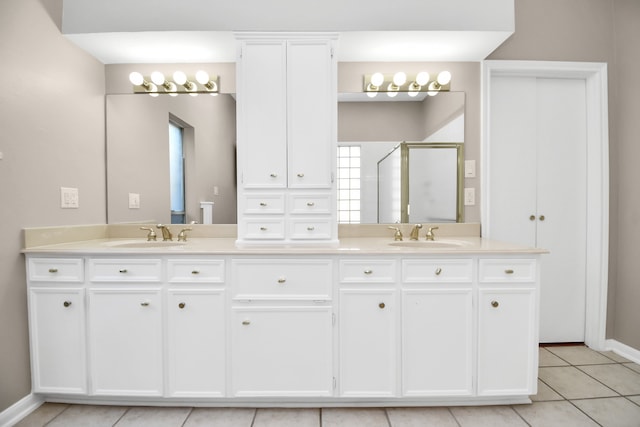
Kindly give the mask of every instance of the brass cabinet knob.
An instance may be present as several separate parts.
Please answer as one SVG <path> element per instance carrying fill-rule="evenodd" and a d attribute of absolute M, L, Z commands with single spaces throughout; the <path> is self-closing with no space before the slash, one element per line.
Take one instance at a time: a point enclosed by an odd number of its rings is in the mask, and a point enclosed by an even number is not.
<path fill-rule="evenodd" d="M 126 269 L 120 269 L 119 272 L 120 273 L 124 274 L 128 272 L 128 270 Z"/>
<path fill-rule="evenodd" d="M 311 226 L 310 226 L 306 228 L 308 229 L 306 230 L 310 231 L 314 231 L 315 227 Z"/>
<path fill-rule="evenodd" d="M 178 305 L 178 306 L 180 309 L 184 309 L 186 305 L 184 302 L 180 302 Z"/>
<path fill-rule="evenodd" d="M 545 216 L 544 215 L 540 215 L 539 219 L 540 221 L 544 221 L 545 220 Z"/>
<path fill-rule="evenodd" d="M 300 178 L 304 177 L 304 173 L 299 173 L 296 175 Z"/>
<path fill-rule="evenodd" d="M 251 321 L 247 319 L 242 321 L 242 325 L 250 325 L 251 323 Z"/>
<path fill-rule="evenodd" d="M 529 220 L 531 221 L 535 221 L 536 218 L 535 215 L 530 215 Z"/>
<path fill-rule="evenodd" d="M 378 303 L 380 304 L 378 305 L 380 309 L 384 309 L 386 306 L 384 302 L 380 302 L 382 303 Z"/>
<path fill-rule="evenodd" d="M 270 176 L 272 178 L 276 178 L 278 175 L 275 173 L 271 173 Z"/>
<path fill-rule="evenodd" d="M 193 275 L 197 275 L 201 273 L 197 270 L 194 270 L 190 273 Z"/>
<path fill-rule="evenodd" d="M 366 275 L 370 275 L 374 272 L 373 271 L 369 269 L 370 270 L 364 270 L 364 274 Z"/>
<path fill-rule="evenodd" d="M 140 305 L 144 307 L 146 307 L 150 305 L 150 303 L 145 301 L 146 302 L 142 302 Z"/>
<path fill-rule="evenodd" d="M 514 270 L 512 269 L 506 269 L 505 272 L 505 274 L 509 275 L 514 274 Z"/>
<path fill-rule="evenodd" d="M 493 300 L 492 302 L 491 300 L 491 305 L 493 308 L 497 308 L 499 306 L 499 302 L 495 300 Z"/>
<path fill-rule="evenodd" d="M 57 273 L 58 271 L 58 269 L 56 268 L 51 268 L 47 271 L 49 271 L 49 273 Z"/>
<path fill-rule="evenodd" d="M 312 207 L 316 204 L 313 202 L 307 202 L 307 206 Z"/>
<path fill-rule="evenodd" d="M 72 302 L 70 301 L 64 301 L 63 305 L 64 307 L 68 307 L 72 305 Z"/>
<path fill-rule="evenodd" d="M 435 271 L 435 275 L 439 276 L 442 272 L 442 269 L 438 267 Z"/>
<path fill-rule="evenodd" d="M 260 228 L 261 231 L 266 231 L 267 229 L 268 228 L 263 226 L 261 227 Z"/>
<path fill-rule="evenodd" d="M 261 202 L 258 204 L 262 207 L 266 207 L 267 205 L 267 203 L 265 202 Z"/>
<path fill-rule="evenodd" d="M 278 283 L 282 284 L 286 282 L 286 278 L 282 277 L 281 276 L 278 280 Z"/>

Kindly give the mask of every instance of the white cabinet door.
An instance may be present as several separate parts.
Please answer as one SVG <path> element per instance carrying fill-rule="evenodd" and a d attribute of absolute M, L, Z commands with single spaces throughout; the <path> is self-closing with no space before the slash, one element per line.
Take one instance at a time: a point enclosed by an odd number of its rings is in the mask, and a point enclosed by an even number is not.
<path fill-rule="evenodd" d="M 398 345 L 396 330 L 396 294 L 394 290 L 341 290 L 340 295 L 340 313 L 339 318 L 340 340 L 340 373 L 339 386 L 341 396 L 356 396 L 361 397 L 396 396 L 396 357 Z"/>
<path fill-rule="evenodd" d="M 145 396 L 157 396 L 163 394 L 162 362 L 163 358 L 162 331 L 162 310 L 160 290 L 156 289 L 89 289 L 89 324 L 90 358 L 92 385 L 92 393 L 96 395 Z"/>
<path fill-rule="evenodd" d="M 537 361 L 537 332 L 535 305 L 535 289 L 527 286 L 510 288 L 483 288 L 479 289 L 478 356 L 478 396 L 531 395 L 536 393 Z"/>
<path fill-rule="evenodd" d="M 225 339 L 225 295 L 223 290 L 170 289 L 168 292 L 167 309 L 168 337 L 168 385 L 169 395 L 175 397 L 224 397 L 226 369 L 225 355 L 226 350 Z"/>
<path fill-rule="evenodd" d="M 402 375 L 404 396 L 454 396 L 471 395 L 473 391 L 473 351 L 472 292 L 469 287 L 445 289 L 440 288 L 408 290 L 403 290 L 402 315 Z"/>
<path fill-rule="evenodd" d="M 53 393 L 70 393 L 85 394 L 87 390 L 85 320 L 84 289 L 72 288 L 31 288 L 29 296 L 30 311 L 31 349 L 33 384 L 34 392 Z"/>
<path fill-rule="evenodd" d="M 291 306 L 271 307 L 236 307 L 232 309 L 231 325 L 232 343 L 231 371 L 233 395 L 237 397 L 246 396 L 329 396 L 333 395 L 332 336 L 332 314 L 331 307 L 295 307 Z"/>

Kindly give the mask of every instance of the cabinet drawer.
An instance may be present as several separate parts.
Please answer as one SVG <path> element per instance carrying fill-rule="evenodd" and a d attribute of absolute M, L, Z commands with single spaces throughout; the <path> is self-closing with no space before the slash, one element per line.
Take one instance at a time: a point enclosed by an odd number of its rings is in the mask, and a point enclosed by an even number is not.
<path fill-rule="evenodd" d="M 532 282 L 536 280 L 536 273 L 537 265 L 535 259 L 481 259 L 479 262 L 479 277 L 480 282 Z"/>
<path fill-rule="evenodd" d="M 233 298 L 238 299 L 283 299 L 327 300 L 331 298 L 332 282 L 332 266 L 330 260 L 237 260 L 233 262 Z"/>
<path fill-rule="evenodd" d="M 162 277 L 161 259 L 91 259 L 89 262 L 89 277 L 91 282 L 160 282 Z"/>
<path fill-rule="evenodd" d="M 285 210 L 284 194 L 270 193 L 268 194 L 246 194 L 243 196 L 244 202 L 244 214 L 283 214 Z"/>
<path fill-rule="evenodd" d="M 413 259 L 409 260 L 403 260 L 402 269 L 402 279 L 404 283 L 437 283 L 448 282 L 465 283 L 473 281 L 473 263 L 471 259 L 463 259 L 457 260 L 445 259 L 441 260 L 427 259 Z"/>
<path fill-rule="evenodd" d="M 307 239 L 311 240 L 318 239 L 329 239 L 331 235 L 331 225 L 329 219 L 319 219 L 317 220 L 306 219 L 302 220 L 292 220 L 290 223 L 290 239 Z"/>
<path fill-rule="evenodd" d="M 396 279 L 396 260 L 340 260 L 340 283 L 395 283 Z"/>
<path fill-rule="evenodd" d="M 171 283 L 224 283 L 224 260 L 205 260 L 191 259 L 181 260 L 176 259 L 168 261 L 167 269 L 168 281 Z"/>
<path fill-rule="evenodd" d="M 290 196 L 290 212 L 293 214 L 331 214 L 331 194 L 295 194 Z"/>
<path fill-rule="evenodd" d="M 246 219 L 246 229 L 245 238 L 250 239 L 284 239 L 284 220 L 280 218 L 276 219 L 269 219 Z"/>
<path fill-rule="evenodd" d="M 83 263 L 83 258 L 29 258 L 28 263 L 28 276 L 30 281 L 65 282 L 83 282 L 84 278 Z"/>

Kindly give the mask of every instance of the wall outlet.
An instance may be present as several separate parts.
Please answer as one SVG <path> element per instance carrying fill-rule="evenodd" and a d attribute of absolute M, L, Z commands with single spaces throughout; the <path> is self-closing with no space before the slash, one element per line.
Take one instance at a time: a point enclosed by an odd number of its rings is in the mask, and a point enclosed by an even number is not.
<path fill-rule="evenodd" d="M 467 206 L 471 206 L 475 205 L 475 188 L 465 188 L 464 191 L 464 205 Z"/>
<path fill-rule="evenodd" d="M 475 178 L 476 176 L 476 161 L 474 160 L 465 160 L 465 170 L 464 168 L 465 174 L 465 178 Z"/>
<path fill-rule="evenodd" d="M 72 188 L 62 187 L 60 188 L 61 202 L 61 208 L 66 209 L 70 209 L 68 208 L 74 209 L 79 208 L 79 193 L 77 188 Z"/>
<path fill-rule="evenodd" d="M 139 209 L 140 207 L 140 194 L 136 193 L 130 193 L 128 194 L 129 202 L 129 208 L 132 209 Z"/>

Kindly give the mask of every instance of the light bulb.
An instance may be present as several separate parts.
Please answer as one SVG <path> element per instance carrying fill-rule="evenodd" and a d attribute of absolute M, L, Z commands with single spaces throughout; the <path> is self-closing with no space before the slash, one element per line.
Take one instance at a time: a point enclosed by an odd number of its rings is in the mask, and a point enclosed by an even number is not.
<path fill-rule="evenodd" d="M 129 74 L 129 79 L 132 84 L 138 86 L 143 84 L 144 80 L 144 78 L 141 73 L 137 72 L 133 72 Z"/>
<path fill-rule="evenodd" d="M 395 73 L 393 77 L 393 82 L 396 86 L 400 87 L 406 83 L 407 77 L 405 73 L 401 71 L 396 73 Z"/>
<path fill-rule="evenodd" d="M 163 85 L 165 81 L 165 77 L 164 74 L 158 71 L 155 71 L 151 73 L 151 80 L 154 84 L 159 85 Z"/>
<path fill-rule="evenodd" d="M 198 82 L 203 85 L 209 83 L 209 75 L 206 71 L 202 70 L 201 70 L 196 73 L 195 77 Z"/>
<path fill-rule="evenodd" d="M 367 92 L 367 96 L 370 98 L 375 98 L 377 96 L 377 92 Z"/>
<path fill-rule="evenodd" d="M 387 92 L 388 97 L 392 98 L 396 96 L 397 96 L 398 92 L 396 91 L 391 91 Z"/>
<path fill-rule="evenodd" d="M 382 73 L 376 72 L 371 77 L 371 84 L 374 86 L 379 87 L 383 84 L 384 80 L 384 77 Z"/>
<path fill-rule="evenodd" d="M 187 82 L 187 78 L 185 73 L 181 71 L 177 71 L 173 74 L 173 78 L 176 84 L 183 85 Z"/>
<path fill-rule="evenodd" d="M 419 93 L 419 87 L 417 88 L 413 87 L 413 85 L 411 85 L 408 92 L 408 96 L 412 97 L 416 97 Z"/>
<path fill-rule="evenodd" d="M 429 81 L 430 76 L 428 72 L 422 71 L 417 74 L 415 82 L 419 85 L 421 86 L 425 86 Z"/>
<path fill-rule="evenodd" d="M 447 71 L 443 71 L 438 74 L 437 80 L 440 85 L 444 85 L 448 84 L 451 80 L 451 73 Z"/>

